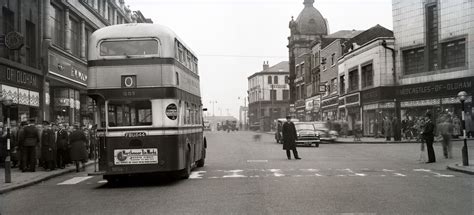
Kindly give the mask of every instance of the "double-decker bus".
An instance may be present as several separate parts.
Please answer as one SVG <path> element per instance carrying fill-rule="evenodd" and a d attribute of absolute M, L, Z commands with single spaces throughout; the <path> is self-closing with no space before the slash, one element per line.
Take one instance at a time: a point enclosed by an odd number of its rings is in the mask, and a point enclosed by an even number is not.
<path fill-rule="evenodd" d="M 95 102 L 96 106 L 95 117 L 97 121 L 97 132 L 99 139 L 99 171 L 106 180 L 113 181 L 118 180 L 124 176 L 141 174 L 162 173 L 172 173 L 184 178 L 188 178 L 193 168 L 204 166 L 207 144 L 203 135 L 202 108 L 198 70 L 198 61 L 195 55 L 172 30 L 164 26 L 155 24 L 134 24 L 115 25 L 99 29 L 92 34 L 89 40 L 88 53 L 88 94 Z"/>

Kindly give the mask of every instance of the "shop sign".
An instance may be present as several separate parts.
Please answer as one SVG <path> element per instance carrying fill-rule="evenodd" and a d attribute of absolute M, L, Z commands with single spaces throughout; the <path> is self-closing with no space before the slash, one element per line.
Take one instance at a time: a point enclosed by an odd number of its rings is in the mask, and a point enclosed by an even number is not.
<path fill-rule="evenodd" d="M 406 85 L 402 86 L 397 90 L 397 94 L 398 98 L 402 99 L 423 98 L 429 98 L 445 96 L 456 96 L 458 92 L 463 91 L 470 92 L 474 91 L 474 77 L 468 77 L 462 78 L 449 80 L 430 82 L 418 84 Z"/>
<path fill-rule="evenodd" d="M 394 89 L 396 88 L 390 87 L 376 87 L 378 88 L 374 88 L 362 91 L 361 94 L 361 99 L 363 103 L 384 100 L 390 99 L 388 100 L 393 100 L 395 96 L 394 95 Z"/>
<path fill-rule="evenodd" d="M 298 107 L 305 107 L 305 100 L 298 100 L 295 102 L 295 106 Z"/>
<path fill-rule="evenodd" d="M 307 111 L 309 111 L 313 109 L 313 100 L 309 99 L 311 100 L 306 100 L 306 104 L 305 109 Z"/>
<path fill-rule="evenodd" d="M 333 105 L 338 104 L 338 99 L 339 98 L 335 97 L 330 99 L 324 100 L 321 102 L 321 107 L 323 108 L 328 106 L 332 106 Z"/>
<path fill-rule="evenodd" d="M 358 103 L 359 101 L 359 94 L 354 94 L 356 95 L 347 96 L 346 98 L 346 102 L 347 104 L 354 103 Z"/>
<path fill-rule="evenodd" d="M 313 100 L 313 111 L 318 112 L 319 112 L 319 111 L 321 107 L 321 100 L 319 96 L 317 97 Z"/>
<path fill-rule="evenodd" d="M 373 110 L 378 108 L 378 104 L 367 104 L 369 105 L 365 105 L 363 106 L 363 110 Z"/>
<path fill-rule="evenodd" d="M 6 83 L 10 84 L 14 86 L 23 87 L 29 89 L 39 90 L 40 88 L 40 76 L 32 73 L 27 72 L 17 69 L 3 65 L 0 65 L 0 81 Z"/>
<path fill-rule="evenodd" d="M 50 73 L 57 75 L 67 80 L 86 86 L 88 77 L 87 74 L 87 67 L 80 63 L 75 62 L 64 57 L 54 53 L 50 53 L 49 58 L 49 69 Z"/>

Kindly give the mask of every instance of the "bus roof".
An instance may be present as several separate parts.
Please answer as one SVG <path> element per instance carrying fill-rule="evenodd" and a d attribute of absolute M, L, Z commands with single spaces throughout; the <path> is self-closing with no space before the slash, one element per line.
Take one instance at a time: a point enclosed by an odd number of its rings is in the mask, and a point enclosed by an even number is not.
<path fill-rule="evenodd" d="M 97 46 L 99 41 L 106 39 L 115 39 L 137 37 L 154 37 L 159 38 L 163 42 L 169 44 L 174 44 L 175 39 L 179 41 L 190 52 L 196 57 L 196 55 L 176 34 L 176 33 L 169 28 L 165 26 L 157 24 L 143 23 L 129 23 L 125 24 L 113 25 L 96 30 L 91 36 L 89 40 L 89 44 L 93 46 Z"/>

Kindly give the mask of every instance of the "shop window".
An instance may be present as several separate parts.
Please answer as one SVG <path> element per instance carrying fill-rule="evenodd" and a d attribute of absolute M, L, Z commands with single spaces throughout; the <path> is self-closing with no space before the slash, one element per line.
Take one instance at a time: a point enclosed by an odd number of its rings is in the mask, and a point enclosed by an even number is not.
<path fill-rule="evenodd" d="M 458 40 L 445 43 L 442 44 L 442 49 L 443 69 L 444 69 L 460 67 L 464 67 L 466 64 L 466 51 L 465 38 Z"/>
<path fill-rule="evenodd" d="M 358 69 L 356 69 L 349 72 L 349 91 L 354 91 L 359 89 L 358 82 L 359 82 Z"/>
<path fill-rule="evenodd" d="M 403 52 L 404 74 L 407 75 L 420 73 L 424 72 L 424 48 L 417 48 L 415 49 L 407 50 L 403 51 Z"/>
<path fill-rule="evenodd" d="M 371 64 L 369 64 L 362 67 L 362 88 L 370 87 L 373 86 L 373 65 Z"/>

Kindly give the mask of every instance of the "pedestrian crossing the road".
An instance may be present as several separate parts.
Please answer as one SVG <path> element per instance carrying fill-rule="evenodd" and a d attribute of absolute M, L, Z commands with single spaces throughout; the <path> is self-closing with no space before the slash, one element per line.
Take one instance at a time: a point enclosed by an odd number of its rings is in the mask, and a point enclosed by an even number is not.
<path fill-rule="evenodd" d="M 190 180 L 217 179 L 245 179 L 272 178 L 310 178 L 308 177 L 318 178 L 331 177 L 346 178 L 355 177 L 353 178 L 373 177 L 384 178 L 391 177 L 404 178 L 402 177 L 447 178 L 452 178 L 456 177 L 455 175 L 429 169 L 384 169 L 386 168 L 379 169 L 363 168 L 355 169 L 347 168 L 307 169 L 278 169 L 238 169 L 220 170 L 198 171 L 193 171 L 190 176 Z M 83 176 L 81 177 L 74 177 L 59 183 L 56 185 L 73 185 L 83 183 L 90 184 L 91 179 L 98 176 Z M 97 179 L 91 183 L 103 184 L 107 183 L 107 181 Z"/>

